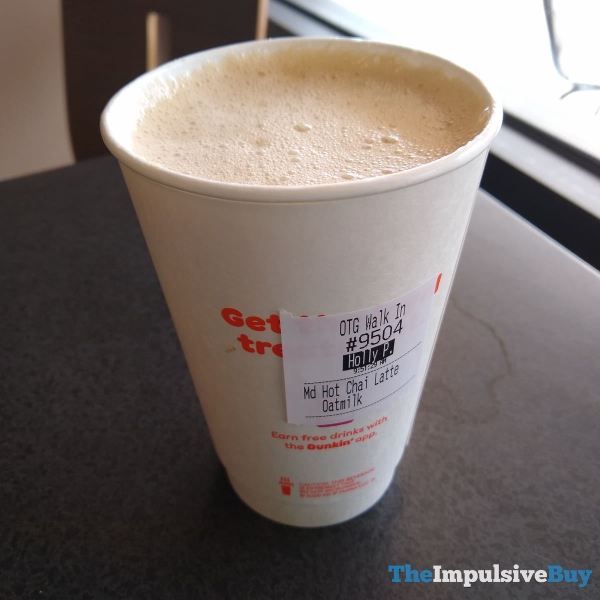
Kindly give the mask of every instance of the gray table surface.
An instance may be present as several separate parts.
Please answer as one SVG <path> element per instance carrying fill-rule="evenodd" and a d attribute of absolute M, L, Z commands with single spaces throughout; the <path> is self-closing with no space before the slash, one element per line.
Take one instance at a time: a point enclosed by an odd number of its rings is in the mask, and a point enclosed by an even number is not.
<path fill-rule="evenodd" d="M 0 599 L 12 599 L 379 598 L 600 598 L 600 275 L 485 194 L 480 192 L 410 445 L 390 490 L 373 510 L 346 524 L 315 530 L 289 528 L 269 522 L 245 507 L 231 490 L 215 456 L 168 313 L 116 164 L 108 158 L 0 184 Z M 594 571 L 590 584 L 582 590 L 571 584 L 477 584 L 467 591 L 458 584 L 392 584 L 387 565 L 409 563 L 417 568 L 485 569 L 494 564 L 540 569 L 552 564 Z"/>

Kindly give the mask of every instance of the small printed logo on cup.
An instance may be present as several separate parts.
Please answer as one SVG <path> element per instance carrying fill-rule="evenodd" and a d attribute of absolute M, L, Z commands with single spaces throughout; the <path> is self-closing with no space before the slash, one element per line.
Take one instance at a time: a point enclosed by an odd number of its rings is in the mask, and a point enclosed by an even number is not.
<path fill-rule="evenodd" d="M 285 496 L 291 496 L 292 490 L 294 485 L 290 478 L 286 476 L 281 476 L 279 483 L 281 494 Z"/>

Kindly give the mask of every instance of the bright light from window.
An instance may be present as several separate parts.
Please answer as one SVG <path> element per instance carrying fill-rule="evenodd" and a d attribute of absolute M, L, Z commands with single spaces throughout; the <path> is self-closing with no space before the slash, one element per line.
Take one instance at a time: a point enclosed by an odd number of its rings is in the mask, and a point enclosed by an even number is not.
<path fill-rule="evenodd" d="M 600 84 L 600 0 L 553 0 L 559 48 L 557 63 L 566 77 L 561 76 L 554 62 L 543 0 L 368 0 L 321 0 L 318 4 L 338 12 L 343 17 L 344 25 L 364 37 L 386 40 L 440 54 L 481 75 L 497 89 L 507 112 L 600 159 L 600 90 L 591 89 L 573 93 L 562 99 L 575 83 Z"/>

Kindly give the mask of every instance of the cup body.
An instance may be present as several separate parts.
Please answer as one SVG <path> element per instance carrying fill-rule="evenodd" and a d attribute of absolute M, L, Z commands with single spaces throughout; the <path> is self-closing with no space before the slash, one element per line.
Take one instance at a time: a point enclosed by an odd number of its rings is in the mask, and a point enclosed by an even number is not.
<path fill-rule="evenodd" d="M 133 156 L 127 148 L 127 124 L 136 110 L 136 92 L 151 83 L 152 72 L 136 81 L 113 99 L 103 115 L 102 128 L 105 141 L 119 161 L 180 340 L 217 453 L 238 496 L 254 510 L 278 522 L 300 526 L 325 526 L 352 518 L 372 506 L 388 488 L 408 440 L 490 144 L 500 125 L 500 109 L 495 102 L 487 126 L 470 144 L 437 161 L 406 172 L 356 182 L 299 187 L 249 186 L 208 182 L 161 171 Z M 382 403 L 352 415 L 351 423 L 320 428 L 317 423 L 288 423 L 280 328 L 279 314 L 283 310 L 296 315 L 337 315 L 380 305 L 409 292 L 441 273 L 442 277 L 432 300 L 413 381 Z M 169 75 L 201 63 L 207 54 L 235 52 L 240 45 L 197 54 L 161 68 Z M 349 40 L 296 40 L 257 42 L 263 44 L 362 44 L 366 51 L 375 52 L 385 45 Z M 397 47 L 415 60 L 438 61 L 481 85 L 480 81 L 439 59 Z M 353 443 L 338 444 L 344 438 Z"/>

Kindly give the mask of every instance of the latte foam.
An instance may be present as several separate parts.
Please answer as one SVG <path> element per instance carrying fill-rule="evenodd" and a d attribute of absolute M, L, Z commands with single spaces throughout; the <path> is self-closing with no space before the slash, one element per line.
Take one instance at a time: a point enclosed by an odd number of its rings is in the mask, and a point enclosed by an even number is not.
<path fill-rule="evenodd" d="M 459 77 L 449 75 L 437 68 L 416 65 L 389 52 L 365 53 L 353 48 L 333 46 L 322 48 L 262 48 L 239 51 L 203 64 L 200 68 L 164 83 L 162 93 L 146 107 L 134 132 L 133 151 L 147 161 L 181 174 L 222 182 L 267 185 L 305 185 L 339 182 L 379 176 L 417 167 L 451 153 L 467 143 L 483 129 L 490 114 L 490 99 Z"/>

